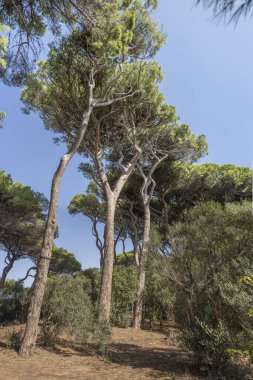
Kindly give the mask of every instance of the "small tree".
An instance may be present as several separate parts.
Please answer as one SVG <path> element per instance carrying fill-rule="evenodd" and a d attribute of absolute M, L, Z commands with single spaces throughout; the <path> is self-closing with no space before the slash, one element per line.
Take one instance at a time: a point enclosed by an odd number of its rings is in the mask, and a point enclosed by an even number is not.
<path fill-rule="evenodd" d="M 50 262 L 49 273 L 52 274 L 66 274 L 73 275 L 81 271 L 82 267 L 80 262 L 76 259 L 74 254 L 73 253 L 69 253 L 66 249 L 54 246 L 53 248 L 52 255 L 52 259 Z"/>
<path fill-rule="evenodd" d="M 99 251 L 100 255 L 100 269 L 102 269 L 104 260 L 104 239 L 100 237 L 98 226 L 99 222 L 104 224 L 105 220 L 105 202 L 101 199 L 101 195 L 98 191 L 97 186 L 94 182 L 90 182 L 86 194 L 77 194 L 71 201 L 68 209 L 71 215 L 81 214 L 88 217 L 92 223 L 92 233 L 96 240 L 96 246 Z"/>
<path fill-rule="evenodd" d="M 30 187 L 22 185 L 21 183 L 13 182 L 10 176 L 6 176 L 4 172 L 0 172 L 0 247 L 5 256 L 5 265 L 2 272 L 0 282 L 0 288 L 3 288 L 6 278 L 16 261 L 22 259 L 35 257 L 39 252 L 41 244 L 41 240 L 45 224 L 45 217 L 44 213 L 47 208 L 47 200 L 39 193 L 34 192 Z"/>

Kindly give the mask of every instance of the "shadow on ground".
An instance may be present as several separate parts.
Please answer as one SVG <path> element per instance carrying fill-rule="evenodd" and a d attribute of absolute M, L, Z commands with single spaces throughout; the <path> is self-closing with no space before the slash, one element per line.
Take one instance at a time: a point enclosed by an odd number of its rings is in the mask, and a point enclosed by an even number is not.
<path fill-rule="evenodd" d="M 187 380 L 204 379 L 205 375 L 195 371 L 191 355 L 177 346 L 166 346 L 165 342 L 166 335 L 160 331 L 153 332 L 143 331 L 136 333 L 131 328 L 126 329 L 114 328 L 113 337 L 108 349 L 108 358 L 103 357 L 99 354 L 98 345 L 90 343 L 87 343 L 81 346 L 73 345 L 73 341 L 66 339 L 58 339 L 55 347 L 48 347 L 37 345 L 45 352 L 52 353 L 59 356 L 65 360 L 75 360 L 75 358 L 82 360 L 86 360 L 89 365 L 94 362 L 94 368 L 101 368 L 107 371 L 114 369 L 119 375 L 119 380 L 121 375 L 121 371 L 126 372 L 128 367 L 130 373 L 136 374 L 136 379 L 143 375 L 148 375 L 148 378 L 154 379 Z M 0 347 L 5 348 L 7 344 L 1 340 Z M 43 352 L 40 352 L 40 356 L 43 356 Z M 110 365 L 108 359 L 112 361 Z"/>
<path fill-rule="evenodd" d="M 167 379 L 174 380 L 183 378 L 188 380 L 188 375 L 191 380 L 195 375 L 199 379 L 205 379 L 204 375 L 196 371 L 191 358 L 190 354 L 179 348 L 165 348 L 157 347 L 145 348 L 136 344 L 120 343 L 111 343 L 108 350 L 109 357 L 112 363 L 121 366 L 128 366 L 134 369 L 142 370 L 140 369 L 150 370 L 150 376 L 154 379 Z M 74 355 L 83 356 L 88 356 L 92 357 L 96 356 L 100 356 L 97 345 L 89 343 L 82 347 L 73 346 L 69 341 L 63 340 L 57 342 L 57 347 L 46 349 L 64 357 L 70 357 Z M 102 355 L 100 360 L 103 360 Z"/>
<path fill-rule="evenodd" d="M 179 349 L 174 349 L 167 348 L 163 349 L 154 347 L 150 348 L 142 348 L 137 345 L 129 344 L 120 344 L 118 343 L 111 346 L 113 362 L 122 365 L 128 365 L 135 369 L 148 368 L 158 374 L 153 378 L 161 378 L 161 374 L 167 375 L 168 373 L 176 377 L 183 374 L 194 374 L 194 367 L 189 354 Z"/>

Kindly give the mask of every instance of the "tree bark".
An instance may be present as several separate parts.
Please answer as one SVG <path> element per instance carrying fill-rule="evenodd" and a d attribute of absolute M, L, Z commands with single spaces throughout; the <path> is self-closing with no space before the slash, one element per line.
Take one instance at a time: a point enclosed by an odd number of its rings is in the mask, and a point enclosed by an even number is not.
<path fill-rule="evenodd" d="M 138 232 L 136 224 L 137 222 L 137 218 L 133 211 L 133 202 L 131 202 L 129 211 L 130 213 L 131 220 L 134 232 L 133 233 L 133 237 L 132 237 L 134 256 L 135 264 L 138 268 L 139 267 L 139 263 L 138 246 Z"/>
<path fill-rule="evenodd" d="M 115 208 L 115 199 L 112 191 L 111 193 L 108 194 L 106 216 L 105 244 L 104 259 L 101 284 L 99 303 L 99 322 L 109 325 L 110 323 L 111 298 L 112 288 L 112 280 L 114 257 L 114 230 Z"/>
<path fill-rule="evenodd" d="M 163 195 L 162 197 L 162 201 L 164 206 L 164 219 L 165 235 L 166 239 L 169 231 L 169 220 L 168 216 L 169 208 L 167 203 L 165 199 L 166 191 L 168 190 L 166 190 Z"/>
<path fill-rule="evenodd" d="M 77 136 L 68 152 L 61 157 L 59 165 L 54 175 L 51 188 L 51 193 L 48 216 L 42 247 L 40 258 L 33 288 L 33 292 L 28 312 L 25 333 L 19 353 L 22 356 L 26 356 L 32 353 L 33 348 L 35 347 L 38 331 L 40 314 L 45 290 L 50 261 L 52 253 L 52 248 L 57 225 L 57 214 L 60 184 L 67 166 L 79 148 L 81 143 L 82 143 L 93 107 L 92 102 L 90 102 L 88 107 L 83 116 L 83 120 Z"/>
<path fill-rule="evenodd" d="M 112 288 L 112 277 L 114 261 L 114 229 L 115 215 L 116 203 L 121 192 L 124 186 L 136 165 L 141 153 L 141 149 L 136 145 L 136 153 L 131 160 L 125 173 L 121 175 L 117 182 L 113 191 L 111 189 L 105 172 L 97 155 L 97 157 L 95 162 L 106 196 L 107 209 L 105 229 L 104 260 L 102 273 L 100 294 L 99 303 L 99 321 L 103 324 L 110 325 L 111 298 Z"/>
<path fill-rule="evenodd" d="M 14 263 L 14 261 L 10 261 L 4 268 L 2 272 L 2 275 L 0 279 L 0 290 L 2 290 L 5 284 L 6 279 L 8 274 L 12 268 Z"/>
<path fill-rule="evenodd" d="M 141 328 L 142 314 L 143 300 L 145 283 L 146 269 L 149 247 L 150 234 L 151 218 L 150 211 L 149 202 L 144 202 L 144 228 L 142 248 L 141 253 L 139 267 L 139 271 L 138 286 L 134 314 L 134 320 L 133 325 L 134 329 L 138 330 Z"/>

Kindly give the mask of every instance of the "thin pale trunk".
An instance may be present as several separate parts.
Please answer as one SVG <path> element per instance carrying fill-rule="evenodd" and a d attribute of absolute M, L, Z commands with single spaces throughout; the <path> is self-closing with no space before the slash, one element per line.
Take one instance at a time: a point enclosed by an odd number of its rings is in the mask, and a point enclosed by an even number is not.
<path fill-rule="evenodd" d="M 134 254 L 135 265 L 138 267 L 139 267 L 139 263 L 138 246 L 138 231 L 136 226 L 137 220 L 137 218 L 133 211 L 133 202 L 131 202 L 130 209 L 129 208 L 131 219 L 132 224 L 134 231 L 134 233 L 132 238 Z"/>
<path fill-rule="evenodd" d="M 151 198 L 152 198 L 156 183 L 152 178 L 153 174 L 157 168 L 167 157 L 166 155 L 159 159 L 156 155 L 156 160 L 157 160 L 150 170 L 148 174 L 149 175 L 145 175 L 140 165 L 138 168 L 140 173 L 143 179 L 143 183 L 141 189 L 141 193 L 143 202 L 144 212 L 144 227 L 141 254 L 139 265 L 139 274 L 137 294 L 136 298 L 135 307 L 134 319 L 133 326 L 137 330 L 141 328 L 143 301 L 145 283 L 146 269 L 149 248 L 150 234 L 151 223 L 150 202 Z"/>
<path fill-rule="evenodd" d="M 136 266 L 139 267 L 139 261 L 138 246 L 138 239 L 136 235 L 134 238 L 134 261 Z"/>
<path fill-rule="evenodd" d="M 99 303 L 99 321 L 108 325 L 110 324 L 111 296 L 112 290 L 112 279 L 114 259 L 114 231 L 115 209 L 115 200 L 112 192 L 108 198 L 106 214 L 106 220 L 105 243 L 105 251 L 102 275 L 101 284 Z"/>
<path fill-rule="evenodd" d="M 50 261 L 52 253 L 52 248 L 57 225 L 57 214 L 59 194 L 60 185 L 62 178 L 67 166 L 78 149 L 83 140 L 87 127 L 92 109 L 91 104 L 84 114 L 83 121 L 76 139 L 72 146 L 66 154 L 62 156 L 58 167 L 54 175 L 51 188 L 51 193 L 48 217 L 43 241 L 41 253 L 33 288 L 33 292 L 28 312 L 25 332 L 21 347 L 19 352 L 21 356 L 26 356 L 30 354 L 35 346 L 37 338 L 40 314 L 43 300 L 48 273 Z"/>
<path fill-rule="evenodd" d="M 137 147 L 137 151 L 135 155 L 131 160 L 127 170 L 119 179 L 113 192 L 109 186 L 107 177 L 102 167 L 101 162 L 97 158 L 96 163 L 101 181 L 103 184 L 106 193 L 107 201 L 107 210 L 105 230 L 104 259 L 103 269 L 102 273 L 100 294 L 99 303 L 99 322 L 110 325 L 111 300 L 112 286 L 112 277 L 114 261 L 114 231 L 115 213 L 116 203 L 121 192 L 132 171 L 133 171 L 141 153 L 141 150 Z"/>
<path fill-rule="evenodd" d="M 149 248 L 150 232 L 150 226 L 151 220 L 149 203 L 144 204 L 144 226 L 143 241 L 140 259 L 139 267 L 139 271 L 138 286 L 136 300 L 135 304 L 134 317 L 133 327 L 137 330 L 141 328 L 143 301 L 145 283 L 146 269 Z"/>

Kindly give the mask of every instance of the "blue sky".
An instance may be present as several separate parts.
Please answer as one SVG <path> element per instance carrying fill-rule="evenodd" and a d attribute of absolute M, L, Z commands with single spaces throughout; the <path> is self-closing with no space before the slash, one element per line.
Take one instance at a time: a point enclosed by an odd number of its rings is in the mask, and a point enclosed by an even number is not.
<path fill-rule="evenodd" d="M 241 20 L 236 28 L 211 22 L 211 12 L 206 12 L 200 7 L 194 8 L 192 0 L 160 0 L 160 6 L 153 18 L 162 25 L 169 38 L 157 57 L 161 65 L 165 77 L 161 87 L 169 104 L 175 105 L 182 122 L 189 124 L 193 132 L 206 134 L 209 145 L 209 154 L 203 162 L 230 163 L 242 166 L 251 166 L 253 133 L 252 123 L 253 119 L 253 72 L 252 68 L 253 54 L 252 34 L 253 30 L 253 20 Z M 7 119 L 0 133 L 0 169 L 10 174 L 15 181 L 19 181 L 49 196 L 51 179 L 60 157 L 65 151 L 64 146 L 55 146 L 52 141 L 52 134 L 44 129 L 41 121 L 37 115 L 26 116 L 21 113 L 20 89 L 10 88 L 0 85 L 0 109 L 7 112 Z M 69 166 L 62 182 L 59 209 L 59 228 L 60 236 L 56 243 L 74 253 L 84 268 L 99 265 L 99 255 L 96 249 L 89 221 L 82 216 L 72 217 L 68 215 L 66 208 L 73 195 L 85 191 L 87 183 L 77 170 L 81 158 L 75 157 Z M 24 261 L 16 264 L 9 277 L 14 278 L 21 277 L 29 264 Z"/>

